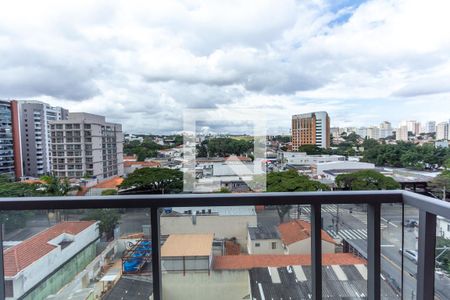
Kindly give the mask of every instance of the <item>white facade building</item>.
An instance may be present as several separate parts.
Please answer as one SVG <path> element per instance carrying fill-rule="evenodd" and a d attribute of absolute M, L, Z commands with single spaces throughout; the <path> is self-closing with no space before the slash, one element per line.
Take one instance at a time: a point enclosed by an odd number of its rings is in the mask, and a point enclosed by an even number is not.
<path fill-rule="evenodd" d="M 449 123 L 445 122 L 442 122 L 437 125 L 436 134 L 436 140 L 448 140 L 449 138 Z"/>
<path fill-rule="evenodd" d="M 309 155 L 304 152 L 278 152 L 278 159 L 288 164 L 297 165 L 311 165 L 316 163 L 320 163 L 336 161 L 345 161 L 345 156 L 335 155 Z"/>
<path fill-rule="evenodd" d="M 368 170 L 375 169 L 375 165 L 371 163 L 360 162 L 348 161 L 341 161 L 337 162 L 318 163 L 312 166 L 312 174 L 320 176 L 326 174 L 323 172 L 330 170 Z"/>
<path fill-rule="evenodd" d="M 46 230 L 4 251 L 5 273 L 6 299 L 11 300 L 20 298 L 30 291 L 37 288 L 56 271 L 80 252 L 99 238 L 98 223 L 91 221 L 79 221 L 77 222 L 61 222 Z"/>

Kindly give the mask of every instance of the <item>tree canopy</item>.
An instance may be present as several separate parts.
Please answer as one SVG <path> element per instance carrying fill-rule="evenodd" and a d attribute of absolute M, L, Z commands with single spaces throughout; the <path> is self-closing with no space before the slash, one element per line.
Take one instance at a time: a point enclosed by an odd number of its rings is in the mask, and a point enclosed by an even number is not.
<path fill-rule="evenodd" d="M 448 192 L 450 189 L 450 171 L 446 170 L 437 176 L 429 183 L 429 187 L 430 187 L 433 193 L 445 200 L 447 199 Z"/>
<path fill-rule="evenodd" d="M 141 143 L 140 141 L 135 140 L 124 144 L 124 153 L 128 155 L 136 155 L 138 161 L 143 161 L 147 158 L 157 157 L 157 151 L 164 148 L 164 147 L 158 144 L 147 138 Z"/>
<path fill-rule="evenodd" d="M 419 146 L 412 143 L 402 142 L 398 142 L 396 145 L 384 144 L 373 145 L 372 147 L 365 149 L 362 160 L 373 163 L 379 166 L 404 167 L 421 170 L 428 169 L 437 168 L 445 166 L 446 162 L 450 157 L 450 150 L 439 147 L 435 148 L 433 144 L 426 144 Z"/>
<path fill-rule="evenodd" d="M 128 175 L 119 187 L 122 189 L 129 189 L 131 190 L 124 193 L 143 193 L 154 194 L 177 193 L 181 192 L 183 187 L 183 174 L 181 171 L 164 168 L 141 168 Z"/>
<path fill-rule="evenodd" d="M 104 235 L 107 240 L 110 240 L 114 235 L 114 230 L 119 223 L 120 215 L 117 209 L 92 209 L 88 211 L 88 215 L 82 219 L 85 220 L 92 220 L 99 221 L 99 229 L 100 235 Z"/>
<path fill-rule="evenodd" d="M 338 188 L 345 190 L 391 190 L 400 188 L 400 184 L 396 182 L 393 178 L 386 176 L 376 171 L 372 170 L 363 170 L 352 173 L 346 174 L 342 174 L 337 176 L 335 182 Z"/>
<path fill-rule="evenodd" d="M 201 144 L 197 145 L 197 157 L 213 157 L 217 156 L 222 157 L 232 155 L 239 155 L 250 154 L 253 150 L 254 147 L 253 140 L 238 139 L 228 138 L 213 138 L 203 141 Z"/>
<path fill-rule="evenodd" d="M 289 170 L 284 172 L 279 172 L 269 173 L 267 176 L 267 192 L 275 192 L 316 191 L 329 190 L 328 186 L 317 181 L 310 180 L 307 176 L 299 175 L 297 171 L 293 170 Z M 279 205 L 276 206 L 278 214 L 280 218 L 280 221 L 282 224 L 286 215 L 292 207 L 291 205 Z"/>
<path fill-rule="evenodd" d="M 4 175 L 0 175 L 0 197 L 24 197 L 41 196 L 42 192 L 38 191 L 38 185 L 34 184 L 30 184 L 18 182 L 14 182 L 8 177 Z M 8 232 L 15 229 L 22 228 L 26 226 L 26 222 L 29 218 L 33 216 L 33 212 L 29 211 L 0 211 L 0 223 L 4 224 L 5 231 Z"/>

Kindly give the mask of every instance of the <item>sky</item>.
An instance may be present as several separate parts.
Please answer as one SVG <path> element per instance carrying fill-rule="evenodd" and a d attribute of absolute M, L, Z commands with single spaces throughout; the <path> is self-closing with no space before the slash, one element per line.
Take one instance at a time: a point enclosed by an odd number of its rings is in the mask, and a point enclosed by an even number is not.
<path fill-rule="evenodd" d="M 111 121 L 122 123 L 125 132 L 169 134 L 183 130 L 183 112 L 187 109 L 243 109 L 261 111 L 266 115 L 269 133 L 289 133 L 291 115 L 315 111 L 328 111 L 333 126 L 372 126 L 388 119 L 395 127 L 401 120 L 442 121 L 450 119 L 450 0 L 385 0 L 367 1 L 345 0 L 281 0 L 129 1 L 108 0 L 88 1 L 62 1 L 56 0 L 26 1 L 4 1 L 0 13 L 0 99 L 35 99 L 76 111 L 82 111 L 104 115 Z M 234 125 L 222 127 L 211 125 L 218 132 L 242 133 L 244 126 Z"/>

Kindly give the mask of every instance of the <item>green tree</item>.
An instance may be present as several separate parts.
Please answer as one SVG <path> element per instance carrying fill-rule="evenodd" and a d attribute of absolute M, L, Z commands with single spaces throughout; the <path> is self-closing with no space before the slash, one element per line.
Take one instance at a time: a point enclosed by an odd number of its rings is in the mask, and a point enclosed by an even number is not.
<path fill-rule="evenodd" d="M 338 187 L 344 190 L 388 190 L 399 189 L 400 185 L 392 178 L 384 175 L 376 171 L 372 170 L 364 170 L 353 173 L 337 175 L 335 182 Z"/>
<path fill-rule="evenodd" d="M 310 180 L 307 176 L 299 175 L 297 171 L 293 170 L 289 170 L 284 172 L 275 172 L 267 174 L 267 192 L 293 192 L 318 191 L 329 190 L 328 186 L 317 181 Z M 286 215 L 292 207 L 291 205 L 277 205 L 276 207 L 281 222 L 282 224 Z"/>
<path fill-rule="evenodd" d="M 42 194 L 38 189 L 39 185 L 18 182 L 14 182 L 10 177 L 4 175 L 0 175 L 0 197 L 24 197 L 41 196 Z M 9 232 L 21 228 L 25 228 L 27 220 L 31 218 L 35 214 L 30 211 L 0 211 L 0 223 L 4 225 L 5 232 Z"/>
<path fill-rule="evenodd" d="M 182 171 L 163 168 L 142 168 L 134 171 L 133 173 L 129 174 L 119 187 L 122 189 L 131 189 L 128 191 L 124 191 L 120 193 L 143 193 L 154 194 L 177 193 L 181 192 L 183 187 L 183 175 Z"/>
<path fill-rule="evenodd" d="M 298 152 L 304 152 L 308 154 L 309 155 L 317 155 L 324 154 L 324 150 L 321 148 L 315 145 L 306 144 L 308 145 L 303 145 L 298 148 Z"/>
<path fill-rule="evenodd" d="M 90 220 L 99 221 L 99 230 L 100 234 L 106 238 L 106 240 L 111 240 L 114 236 L 114 230 L 119 223 L 120 215 L 117 209 L 93 209 L 89 210 L 87 216 L 82 219 L 85 220 Z"/>
<path fill-rule="evenodd" d="M 105 189 L 107 190 L 103 190 L 101 193 L 102 196 L 104 196 L 117 195 L 118 193 L 116 189 Z"/>
<path fill-rule="evenodd" d="M 45 182 L 41 186 L 42 189 L 45 194 L 53 196 L 63 196 L 67 195 L 70 191 L 77 190 L 77 188 L 76 187 L 72 187 L 68 179 L 66 178 L 60 178 L 54 175 L 45 175 L 47 176 L 42 176 L 40 179 Z"/>
<path fill-rule="evenodd" d="M 432 191 L 440 197 L 445 201 L 447 198 L 448 192 L 450 188 L 450 171 L 446 170 L 447 171 L 444 171 L 433 179 L 428 185 Z"/>

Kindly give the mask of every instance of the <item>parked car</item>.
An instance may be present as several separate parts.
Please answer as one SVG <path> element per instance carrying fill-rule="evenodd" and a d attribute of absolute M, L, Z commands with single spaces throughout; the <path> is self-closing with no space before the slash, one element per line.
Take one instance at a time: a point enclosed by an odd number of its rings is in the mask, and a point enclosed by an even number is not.
<path fill-rule="evenodd" d="M 406 227 L 415 228 L 413 227 L 418 227 L 418 221 L 413 219 L 407 219 L 409 220 L 405 220 L 404 225 Z"/>
<path fill-rule="evenodd" d="M 413 250 L 411 250 L 405 249 L 404 252 L 402 248 L 401 247 L 399 251 L 402 256 L 402 253 L 405 257 L 416 263 L 418 262 L 418 255 L 417 251 Z"/>

